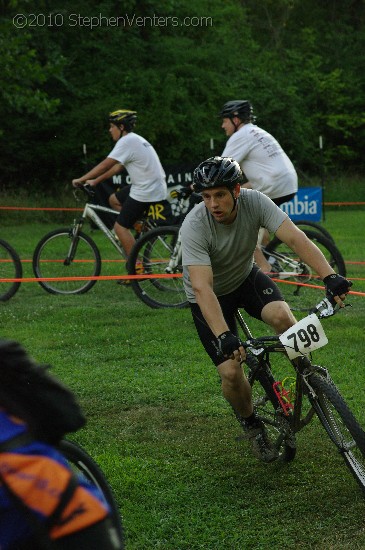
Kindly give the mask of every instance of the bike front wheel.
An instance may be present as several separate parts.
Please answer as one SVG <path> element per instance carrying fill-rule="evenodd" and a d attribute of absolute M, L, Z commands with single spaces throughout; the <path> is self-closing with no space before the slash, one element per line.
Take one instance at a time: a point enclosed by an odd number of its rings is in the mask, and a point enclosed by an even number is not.
<path fill-rule="evenodd" d="M 179 248 L 176 260 L 172 268 L 171 256 L 177 252 L 176 245 L 178 246 L 179 226 L 167 226 L 165 227 L 158 227 L 149 231 L 138 240 L 133 248 L 128 261 L 128 274 L 133 275 L 148 275 L 148 278 L 133 279 L 131 283 L 133 290 L 140 299 L 150 307 L 155 308 L 182 308 L 188 305 L 183 285 L 182 276 L 181 253 Z"/>
<path fill-rule="evenodd" d="M 43 279 L 55 279 L 38 281 L 41 286 L 48 292 L 52 294 L 60 294 L 67 295 L 84 293 L 90 290 L 95 284 L 97 280 L 88 280 L 83 277 L 92 277 L 100 275 L 101 269 L 101 259 L 99 251 L 93 240 L 87 235 L 80 231 L 75 237 L 71 228 L 53 230 L 43 237 L 36 247 L 33 256 L 33 270 L 36 277 Z M 76 277 L 82 277 L 82 280 L 68 280 Z"/>
<path fill-rule="evenodd" d="M 339 451 L 349 469 L 364 492 L 365 490 L 365 433 L 352 412 L 346 403 L 335 385 L 323 373 L 317 372 L 310 375 L 309 382 L 317 395 L 314 397 L 308 396 L 311 403 L 328 435 Z"/>
<path fill-rule="evenodd" d="M 99 466 L 89 454 L 77 444 L 68 440 L 62 440 L 59 445 L 59 450 L 67 461 L 69 466 L 77 478 L 82 480 L 88 484 L 97 488 L 102 496 L 106 505 L 109 509 L 112 522 L 112 531 L 111 538 L 116 542 L 115 547 L 121 550 L 124 548 L 123 539 L 123 528 L 118 506 L 111 488 L 104 474 Z"/>
<path fill-rule="evenodd" d="M 16 251 L 4 240 L 0 239 L 0 279 L 14 279 L 22 277 L 22 266 L 21 261 Z M 0 301 L 6 301 L 13 297 L 19 288 L 21 283 L 19 282 L 5 282 L 0 282 Z"/>
<path fill-rule="evenodd" d="M 274 279 L 277 283 L 285 299 L 293 310 L 309 312 L 318 299 L 322 289 L 322 295 L 324 295 L 325 288 L 323 282 L 313 270 L 299 258 L 295 252 L 287 245 L 275 237 L 264 249 L 265 256 L 273 263 Z M 344 260 L 340 252 L 333 242 L 316 232 L 304 230 L 308 238 L 317 245 L 334 271 L 342 276 L 346 276 L 346 270 Z"/>

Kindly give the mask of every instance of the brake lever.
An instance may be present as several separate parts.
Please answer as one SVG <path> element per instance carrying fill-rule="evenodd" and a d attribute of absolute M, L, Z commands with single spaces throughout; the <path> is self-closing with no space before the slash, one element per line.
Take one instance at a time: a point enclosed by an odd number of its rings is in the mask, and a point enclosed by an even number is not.
<path fill-rule="evenodd" d="M 73 195 L 76 201 L 77 202 L 81 202 L 79 190 L 80 192 L 81 188 L 79 187 L 74 187 L 73 190 Z"/>
<path fill-rule="evenodd" d="M 337 313 L 344 308 L 339 306 L 338 304 L 332 304 L 328 298 L 325 298 L 309 312 L 317 314 L 319 313 L 318 318 L 321 319 L 335 315 Z M 345 304 L 344 307 L 352 307 L 352 304 Z"/>

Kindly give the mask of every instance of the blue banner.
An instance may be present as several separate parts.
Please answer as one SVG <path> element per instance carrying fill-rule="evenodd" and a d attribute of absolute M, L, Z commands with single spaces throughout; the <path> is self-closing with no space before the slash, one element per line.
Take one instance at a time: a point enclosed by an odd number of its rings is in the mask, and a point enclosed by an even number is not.
<path fill-rule="evenodd" d="M 296 196 L 292 200 L 282 204 L 280 207 L 294 221 L 298 221 L 302 220 L 318 222 L 321 221 L 322 211 L 322 187 L 307 187 L 305 188 L 299 188 Z"/>

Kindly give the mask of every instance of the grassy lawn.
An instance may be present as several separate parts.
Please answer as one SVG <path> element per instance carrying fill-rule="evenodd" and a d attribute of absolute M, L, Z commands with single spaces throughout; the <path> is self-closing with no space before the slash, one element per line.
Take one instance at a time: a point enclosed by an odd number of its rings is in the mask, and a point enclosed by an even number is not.
<path fill-rule="evenodd" d="M 100 281 L 85 295 L 68 297 L 49 295 L 36 283 L 23 283 L 15 297 L 0 306 L 2 337 L 18 339 L 38 361 L 53 364 L 53 372 L 76 391 L 88 418 L 88 425 L 74 436 L 101 465 L 114 489 L 123 516 L 128 549 L 206 550 L 365 549 L 364 498 L 319 424 L 315 421 L 299 434 L 297 458 L 291 463 L 264 465 L 254 459 L 245 443 L 235 441 L 240 430 L 221 394 L 217 375 L 198 342 L 188 310 L 151 310 L 137 299 L 130 288 L 120 287 L 112 281 Z M 365 296 L 352 296 L 347 299 L 354 306 L 323 322 L 330 344 L 314 355 L 318 363 L 327 366 L 350 406 L 365 427 L 364 331 L 365 325 Z M 347 262 L 348 276 L 354 279 L 354 291 L 365 292 L 365 264 L 365 259 L 364 210 L 328 209 L 323 224 L 333 235 Z M 8 219 L 1 236 L 14 246 L 23 260 L 24 276 L 32 276 L 30 260 L 37 241 L 48 231 L 67 224 L 67 220 L 21 224 Z M 254 320 L 250 324 L 255 334 L 268 333 L 268 329 Z M 104 259 L 109 253 L 99 234 L 94 232 Z"/>

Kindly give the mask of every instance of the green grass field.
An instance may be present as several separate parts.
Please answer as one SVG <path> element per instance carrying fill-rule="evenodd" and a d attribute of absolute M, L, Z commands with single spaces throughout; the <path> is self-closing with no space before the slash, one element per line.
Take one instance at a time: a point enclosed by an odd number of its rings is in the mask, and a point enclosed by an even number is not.
<path fill-rule="evenodd" d="M 49 295 L 36 283 L 23 283 L 15 297 L 1 305 L 1 336 L 19 340 L 36 360 L 54 365 L 53 372 L 76 392 L 88 417 L 87 426 L 73 437 L 91 453 L 105 471 L 119 501 L 129 550 L 163 549 L 168 550 L 283 550 L 288 549 L 352 550 L 365 548 L 364 497 L 316 420 L 299 434 L 297 458 L 291 463 L 264 465 L 256 461 L 245 444 L 236 442 L 240 429 L 221 395 L 218 377 L 197 340 L 188 310 L 153 310 L 138 301 L 130 288 L 122 288 L 111 281 L 100 281 L 85 295 L 66 297 Z M 348 301 L 354 306 L 323 322 L 330 344 L 313 355 L 318 362 L 330 368 L 331 374 L 351 407 L 365 426 L 365 381 L 364 366 L 365 296 L 349 296 Z M 327 211 L 323 225 L 332 233 L 347 262 L 348 276 L 354 279 L 354 291 L 365 292 L 365 210 L 336 209 Z M 23 260 L 24 276 L 32 276 L 30 261 L 35 245 L 47 231 L 66 224 L 57 222 L 18 224 L 8 218 L 1 235 L 15 247 Z M 269 332 L 260 322 L 250 322 L 255 334 Z M 99 233 L 94 233 L 104 258 L 108 253 Z"/>

